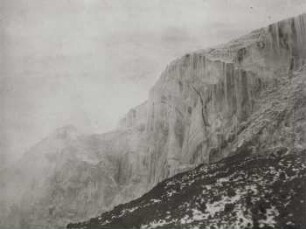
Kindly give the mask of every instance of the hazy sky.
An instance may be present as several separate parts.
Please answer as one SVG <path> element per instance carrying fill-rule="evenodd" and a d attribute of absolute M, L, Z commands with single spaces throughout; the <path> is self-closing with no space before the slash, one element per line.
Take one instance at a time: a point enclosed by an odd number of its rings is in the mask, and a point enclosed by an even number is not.
<path fill-rule="evenodd" d="M 171 60 L 190 51 L 222 43 L 257 28 L 287 17 L 306 12 L 306 0 L 300 0 L 0 0 L 0 104 L 0 154 L 18 155 L 57 128 L 71 123 L 82 131 L 96 133 L 107 131 L 115 127 L 119 118 L 132 107 L 144 101 L 147 97 L 149 88 L 153 85 L 159 75 Z"/>

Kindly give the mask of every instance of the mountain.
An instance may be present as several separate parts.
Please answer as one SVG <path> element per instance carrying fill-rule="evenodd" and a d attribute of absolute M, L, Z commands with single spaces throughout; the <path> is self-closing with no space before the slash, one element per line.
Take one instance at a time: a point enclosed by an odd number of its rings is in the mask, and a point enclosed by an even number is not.
<path fill-rule="evenodd" d="M 70 222 L 80 222 L 110 209 L 115 205 L 137 198 L 165 179 L 200 165 L 207 166 L 245 152 L 252 154 L 267 155 L 272 151 L 283 151 L 289 154 L 305 150 L 306 124 L 304 115 L 306 111 L 305 100 L 306 94 L 304 88 L 305 84 L 306 42 L 306 13 L 295 18 L 287 19 L 258 30 L 224 45 L 188 54 L 170 63 L 150 91 L 147 101 L 131 110 L 119 122 L 117 129 L 109 133 L 92 135 L 82 135 L 72 126 L 62 127 L 31 148 L 15 165 L 0 171 L 0 228 L 63 228 Z"/>
<path fill-rule="evenodd" d="M 150 92 L 146 107 L 147 121 L 146 125 L 148 152 L 149 183 L 154 184 L 181 171 L 201 163 L 197 169 L 178 175 L 159 184 L 140 198 L 124 205 L 120 205 L 96 218 L 80 223 L 70 223 L 67 228 L 205 228 L 212 226 L 211 228 L 305 228 L 306 223 L 303 214 L 305 210 L 305 140 L 306 120 L 305 116 L 306 82 L 306 13 L 295 18 L 284 20 L 253 32 L 229 43 L 215 48 L 188 54 L 170 64 Z M 137 118 L 137 110 L 133 110 L 125 119 L 130 127 Z"/>

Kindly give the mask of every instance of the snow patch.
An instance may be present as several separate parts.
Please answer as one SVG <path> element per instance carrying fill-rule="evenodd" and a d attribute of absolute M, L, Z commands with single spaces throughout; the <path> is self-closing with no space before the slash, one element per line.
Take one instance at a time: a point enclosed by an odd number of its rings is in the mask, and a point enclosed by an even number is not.
<path fill-rule="evenodd" d="M 265 217 L 265 219 L 262 219 L 258 221 L 261 228 L 262 227 L 267 226 L 274 227 L 276 223 L 275 218 L 275 217 L 279 215 L 279 213 L 277 209 L 273 206 L 269 209 L 267 209 Z"/>
<path fill-rule="evenodd" d="M 151 229 L 163 226 L 167 224 L 169 224 L 164 220 L 162 220 L 156 221 L 155 220 L 148 225 L 141 225 L 141 229 Z"/>
<path fill-rule="evenodd" d="M 161 202 L 161 200 L 157 199 L 151 199 L 151 202 L 156 203 Z"/>
<path fill-rule="evenodd" d="M 206 205 L 207 209 L 206 210 L 213 218 L 217 212 L 225 211 L 224 210 L 226 204 L 231 204 L 236 202 L 240 200 L 241 199 L 241 195 L 237 194 L 239 195 L 232 196 L 234 197 L 223 196 L 223 198 L 219 201 L 214 202 L 210 204 L 208 202 Z"/>
<path fill-rule="evenodd" d="M 208 218 L 208 214 L 205 214 L 197 209 L 192 209 L 193 215 L 193 221 L 201 221 Z"/>
<path fill-rule="evenodd" d="M 189 217 L 188 215 L 185 215 L 180 221 L 181 224 L 188 224 L 192 222 L 194 221 L 190 218 Z"/>

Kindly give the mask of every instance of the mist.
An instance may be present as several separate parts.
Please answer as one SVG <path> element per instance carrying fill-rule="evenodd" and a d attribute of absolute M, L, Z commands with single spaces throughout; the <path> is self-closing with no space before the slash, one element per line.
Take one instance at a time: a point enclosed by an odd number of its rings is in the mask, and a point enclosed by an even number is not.
<path fill-rule="evenodd" d="M 61 126 L 72 124 L 85 133 L 102 133 L 116 128 L 118 120 L 132 107 L 146 100 L 150 88 L 170 61 L 187 52 L 219 44 L 239 36 L 264 25 L 305 12 L 306 4 L 305 0 L 170 0 L 30 0 L 2 0 L 0 7 L 1 14 L 0 37 L 0 151 L 2 160 L 11 161 L 16 160 L 31 146 Z"/>

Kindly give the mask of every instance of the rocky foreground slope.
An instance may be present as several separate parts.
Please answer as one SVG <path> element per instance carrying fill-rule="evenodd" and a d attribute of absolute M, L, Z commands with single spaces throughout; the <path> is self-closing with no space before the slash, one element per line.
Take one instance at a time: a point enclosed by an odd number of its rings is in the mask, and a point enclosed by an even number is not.
<path fill-rule="evenodd" d="M 297 17 L 285 20 L 255 31 L 245 36 L 221 46 L 188 54 L 174 61 L 168 66 L 150 92 L 146 102 L 134 108 L 120 121 L 117 129 L 110 133 L 86 136 L 78 134 L 73 127 L 61 128 L 28 151 L 23 158 L 12 167 L 0 171 L 0 228 L 40 228 L 63 228 L 67 223 L 81 221 L 97 215 L 119 203 L 126 202 L 143 194 L 159 182 L 178 173 L 195 167 L 200 164 L 211 164 L 244 151 L 263 154 L 276 148 L 290 151 L 302 151 L 306 145 L 305 98 L 305 73 L 304 66 L 306 62 L 306 13 Z"/>
<path fill-rule="evenodd" d="M 111 211 L 103 214 L 86 222 L 68 225 L 67 229 L 130 229 L 134 228 L 149 229 L 155 228 L 164 229 L 198 229 L 203 228 L 226 229 L 263 228 L 268 229 L 283 228 L 298 229 L 306 228 L 306 219 L 305 215 L 306 209 L 306 167 L 305 160 L 306 152 L 295 152 L 285 155 L 286 151 L 282 149 L 274 149 L 270 155 L 260 155 L 256 157 L 250 157 L 249 152 L 244 151 L 237 155 L 208 166 L 202 165 L 188 172 L 181 173 L 160 183 L 149 192 L 138 199 L 126 204 L 117 206 Z"/>

